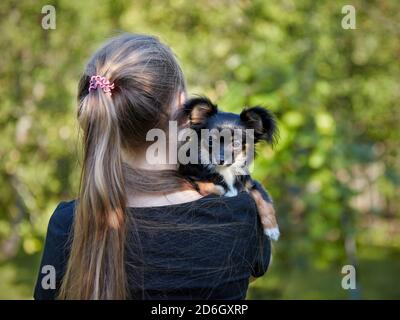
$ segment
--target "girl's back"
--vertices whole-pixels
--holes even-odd
[[[270,243],[263,234],[257,216],[255,203],[247,193],[242,193],[233,198],[208,196],[192,202],[159,207],[131,208],[127,210],[128,216],[136,216],[128,231],[125,263],[128,279],[130,298],[139,299],[241,299],[245,298],[250,276],[260,276],[266,272],[270,258]],[[46,246],[41,265],[52,265],[56,268],[57,286],[55,290],[44,290],[41,285],[43,274],[39,274],[35,292],[35,299],[51,299],[56,296],[68,257],[68,241],[74,214],[75,200],[67,203],[61,203],[54,213],[49,224]]]

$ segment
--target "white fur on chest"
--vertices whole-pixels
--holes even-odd
[[[236,180],[236,174],[232,167],[217,167],[216,170],[224,179],[228,187],[228,190],[224,195],[228,197],[232,197],[237,195],[238,194],[238,190],[236,189],[234,185]]]

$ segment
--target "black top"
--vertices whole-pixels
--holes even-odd
[[[269,240],[263,234],[255,203],[249,195],[243,192],[234,197],[220,197],[210,195],[192,202],[158,207],[136,208],[129,208],[127,212],[136,218],[139,236],[132,240],[128,234],[126,256],[126,271],[128,276],[130,293],[133,298],[146,299],[245,299],[250,276],[258,277],[263,275],[267,270],[270,260],[271,249]],[[34,299],[54,299],[64,273],[69,251],[69,235],[73,221],[75,201],[60,203],[53,214],[49,223],[43,255],[34,294]],[[42,279],[50,274],[45,265],[54,266],[56,274],[56,289],[42,288],[42,282],[49,284],[49,278]],[[142,270],[139,277],[137,270]]]

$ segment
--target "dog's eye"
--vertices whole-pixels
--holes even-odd
[[[235,140],[232,144],[233,148],[237,149],[242,147],[242,143],[240,141]]]

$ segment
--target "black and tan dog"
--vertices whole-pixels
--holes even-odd
[[[187,100],[178,119],[185,119],[184,127],[189,128],[196,137],[193,141],[197,146],[197,161],[185,164],[179,163],[179,173],[190,181],[201,194],[217,194],[227,196],[234,196],[243,191],[247,191],[252,196],[256,203],[264,230],[265,234],[274,240],[278,239],[280,234],[271,197],[262,186],[251,178],[249,171],[249,166],[254,154],[254,145],[261,141],[265,141],[272,145],[276,141],[277,127],[273,114],[268,110],[258,106],[245,109],[239,115],[220,111],[208,98],[200,97]]]

